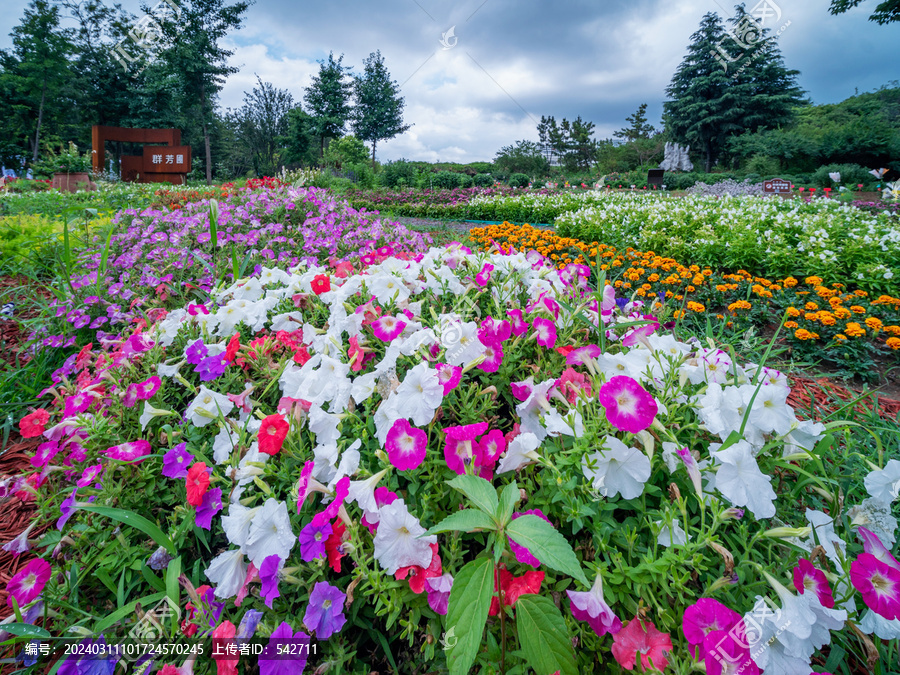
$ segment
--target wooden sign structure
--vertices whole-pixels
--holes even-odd
[[[783,179],[772,179],[763,182],[763,189],[764,193],[781,194],[792,194],[792,186],[791,182]]]
[[[647,184],[650,185],[662,186],[663,184],[665,170],[661,169],[649,169],[648,171]]]
[[[186,174],[191,170],[191,155],[189,147],[181,145],[181,133],[179,129],[137,129],[94,125],[92,129],[92,142],[93,148],[92,161],[94,172],[102,172],[105,167],[105,141],[112,141],[145,144],[165,144],[165,148],[158,145],[145,147],[143,155],[134,156],[126,155],[121,156],[121,177],[123,181],[146,183],[167,182],[175,184],[186,184]],[[157,165],[152,161],[153,155],[161,155],[162,159]],[[167,155],[173,155],[172,163],[167,163]],[[183,161],[176,164],[175,160],[181,154]]]

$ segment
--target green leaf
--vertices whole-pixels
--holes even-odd
[[[497,512],[497,519],[501,526],[505,526],[509,522],[514,510],[515,506],[520,500],[520,492],[516,482],[512,482],[503,488],[501,492],[499,506]]]
[[[166,596],[175,603],[176,606],[181,606],[180,595],[180,586],[178,579],[182,571],[182,560],[180,556],[170,561],[166,569]]]
[[[134,612],[139,603],[145,608],[151,607],[166,595],[162,592],[157,592],[134,601],[120,608],[108,615],[94,626],[93,632],[97,634],[101,633],[117,622],[120,621]]]
[[[543,596],[532,594],[519,595],[516,605],[517,634],[529,666],[535,671],[536,675],[551,675],[557,671],[564,675],[578,675],[571,641],[564,618],[551,600]]]
[[[488,515],[493,516],[497,512],[498,502],[496,491],[488,481],[480,477],[468,475],[460,475],[449,482],[450,486],[466,495],[473,504]]]
[[[451,675],[464,675],[468,674],[480,647],[494,588],[494,565],[489,558],[479,558],[465,565],[457,574],[451,591],[445,625],[447,629],[442,639],[447,656],[447,663]]]
[[[26,623],[9,623],[11,624],[0,625],[0,629],[17,636],[32,638],[43,638],[45,639],[53,637],[50,633],[41,627]]]
[[[586,587],[590,586],[576,557],[568,541],[551,525],[539,517],[532,515],[525,515],[509,523],[506,529],[508,536],[519,545],[524,546],[543,564],[555,570],[569,575],[582,582]]]
[[[453,513],[438,524],[427,531],[422,536],[457,530],[467,532],[471,532],[476,529],[489,530],[497,530],[496,524],[492,518],[481,511],[474,509],[466,509],[461,511]]]
[[[158,526],[142,516],[127,510],[109,507],[89,505],[78,507],[82,510],[105,516],[122,523],[134,527],[153,539],[158,544],[163,547],[173,555],[177,553],[174,545],[168,536],[164,534]]]

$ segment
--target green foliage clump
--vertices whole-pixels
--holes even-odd
[[[494,184],[494,180],[492,176],[488,173],[478,173],[473,178],[473,183],[475,187],[490,187]]]
[[[529,176],[523,173],[513,173],[509,178],[507,182],[510,186],[514,187],[523,188],[528,186],[530,182]]]
[[[840,184],[856,189],[857,185],[861,184],[868,189],[874,189],[877,181],[871,173],[864,167],[857,164],[830,164],[819,168],[811,175],[811,182],[817,187],[834,187]],[[840,173],[840,179],[839,184],[832,180],[829,173]]]
[[[410,186],[414,183],[416,176],[416,169],[414,164],[404,159],[400,159],[395,161],[384,164],[379,177],[380,184],[384,187],[392,188]]]

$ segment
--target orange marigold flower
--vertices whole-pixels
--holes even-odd
[[[797,339],[804,340],[811,340],[818,339],[819,335],[813,332],[809,331],[805,329],[797,329],[794,334]]]
[[[852,305],[850,308],[851,311],[858,314],[863,314],[867,311],[862,307],[858,305]]]
[[[890,337],[886,342],[887,346],[894,350],[900,350],[900,338],[896,337]]]
[[[697,313],[701,313],[705,311],[705,306],[701,303],[691,301],[687,303],[687,308],[692,311]]]
[[[811,276],[804,279],[806,285],[815,286],[820,286],[823,280],[819,277],[815,276]]]
[[[738,309],[751,309],[752,306],[751,303],[745,300],[739,300],[728,305],[728,310],[732,312]]]
[[[868,297],[868,293],[865,291],[861,290],[857,290],[853,293],[859,297]]]
[[[686,292],[690,293],[695,292],[696,288],[692,285],[688,285],[686,288]]]
[[[837,318],[843,320],[848,318],[853,315],[847,308],[843,307],[834,307],[834,313]]]
[[[864,322],[872,331],[876,332],[880,330],[883,326],[883,322],[879,319],[875,317],[868,317]]]
[[[827,326],[832,326],[836,324],[836,320],[833,314],[829,312],[825,311],[820,311],[818,314],[818,321]]]
[[[810,301],[805,304],[805,309],[809,310],[810,311],[818,310],[819,307],[817,303]]]
[[[866,331],[859,323],[851,322],[846,325],[844,332],[850,337],[860,337],[866,335]]]
[[[814,322],[817,321],[818,317],[818,313],[816,312],[809,312],[804,314],[804,316],[805,320]]]
[[[793,318],[800,316],[801,312],[797,309],[793,307],[788,307],[786,311],[787,311],[788,316],[792,317]]]
[[[889,325],[884,327],[885,332],[891,335],[900,336],[900,326],[894,325]]]
[[[839,333],[835,335],[833,339],[840,342],[842,341],[846,341],[848,339],[846,335]]]
[[[788,321],[785,323],[785,327],[789,329],[794,329],[799,327],[798,323],[794,321]]]
[[[834,296],[829,299],[829,303],[833,308],[838,306],[842,304],[843,300],[840,296]]]
[[[792,277],[787,277],[789,278],[784,279],[783,283],[786,288],[791,288],[795,287],[798,283],[798,280]]]

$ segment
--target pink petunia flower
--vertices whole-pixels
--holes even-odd
[[[752,658],[746,635],[747,630],[742,618],[730,631],[717,630],[710,632],[703,640],[702,647],[707,675],[760,675],[759,667]]]
[[[850,575],[852,584],[861,594],[866,605],[882,617],[891,620],[900,617],[900,571],[883,562],[871,554],[863,553],[851,565]]]
[[[475,439],[486,431],[489,423],[482,422],[480,423],[444,428],[446,434],[444,451],[445,461],[451,470],[461,475],[466,473],[466,465],[473,462],[473,453],[472,446]]]
[[[556,327],[553,321],[539,317],[535,317],[533,326],[537,344],[547,348],[553,348],[556,342],[557,336]]]
[[[511,322],[511,333],[517,337],[525,334],[530,326],[530,324],[524,320],[522,310],[516,309],[508,311]]]
[[[49,421],[49,412],[45,409],[41,408],[36,410],[28,415],[22,418],[20,422],[20,434],[22,438],[32,438],[41,436],[45,430],[46,426]]]
[[[504,355],[500,344],[489,344],[485,346],[483,353],[484,359],[478,366],[479,369],[488,373],[493,373],[497,371],[502,363]]]
[[[658,410],[658,406],[653,396],[642,387],[640,383],[628,376],[614,376],[600,388],[599,401],[605,409],[607,418],[612,426],[622,431],[637,433],[651,426]]]
[[[114,460],[126,462],[132,462],[136,464],[142,462],[144,457],[150,453],[151,447],[149,441],[141,440],[132,441],[108,448],[105,452],[106,456]]]
[[[480,325],[478,333],[478,337],[481,342],[486,345],[499,345],[511,337],[511,326],[508,320],[498,320],[489,316],[484,319]]]
[[[875,533],[860,525],[858,528],[858,533],[863,540],[864,549],[865,553],[870,554],[889,566],[894,568],[900,571],[900,562],[897,561]]]
[[[482,269],[475,277],[475,281],[478,286],[483,287],[487,285],[490,280],[492,271],[494,270],[494,266],[489,263],[485,263]]]
[[[588,359],[597,359],[602,353],[600,347],[596,345],[591,344],[575,348],[566,355],[566,364],[570,366],[573,365],[584,365]]]
[[[793,583],[798,593],[804,594],[806,590],[814,591],[821,605],[829,609],[834,607],[835,603],[831,589],[823,572],[814,567],[811,561],[804,559],[800,559],[797,566],[793,569]]]
[[[614,635],[613,640],[612,653],[619,665],[627,670],[633,670],[636,662],[640,663],[642,672],[652,667],[663,671],[668,665],[667,655],[672,651],[672,642],[669,634],[658,631],[653,623],[649,621],[643,623],[636,617],[627,623],[625,627]]]
[[[42,468],[51,462],[56,455],[60,452],[61,448],[56,442],[50,441],[39,444],[34,455],[30,460],[32,465],[36,468]]]
[[[446,615],[448,611],[449,598],[453,583],[453,578],[450,573],[446,573],[440,576],[426,579],[426,587],[428,595],[428,603],[432,610],[441,615]]]
[[[705,656],[704,641],[709,634],[715,631],[722,631],[729,632],[738,622],[742,621],[742,616],[718,601],[710,598],[701,598],[685,610],[683,617],[682,629],[686,639],[691,646],[690,652],[697,656],[697,648],[700,647],[700,656]]]
[[[372,322],[372,327],[375,337],[385,342],[390,342],[399,337],[407,326],[407,322],[397,317],[389,315],[385,315]]]
[[[626,333],[622,340],[623,346],[631,347],[640,343],[644,339],[656,332],[659,328],[659,324],[656,318],[650,315],[643,315],[640,319],[651,322],[635,328]]]
[[[405,418],[398,418],[391,427],[386,438],[386,449],[390,463],[399,470],[410,470],[418,468],[424,460],[427,452],[427,434],[422,430],[412,426]]]
[[[94,483],[97,477],[103,471],[103,464],[96,464],[90,466],[85,469],[76,484],[79,487],[86,487],[91,484]]]
[[[436,366],[438,380],[443,387],[443,392],[445,396],[459,385],[461,379],[462,371],[461,367],[443,363],[437,363]]]
[[[587,622],[600,638],[607,633],[615,634],[623,627],[620,620],[606,602],[603,594],[602,583],[602,577],[598,574],[590,591],[586,592],[566,591],[571,603],[570,607],[573,617],[577,620]]]
[[[38,597],[43,590],[51,575],[51,566],[45,560],[37,558],[31,561],[18,573],[11,577],[7,585],[7,606],[12,607],[13,597],[21,608]]]

